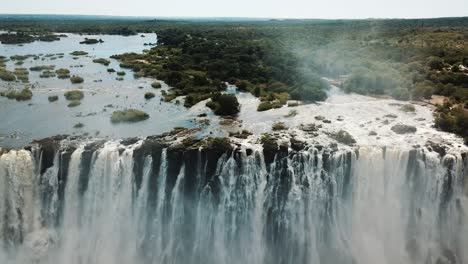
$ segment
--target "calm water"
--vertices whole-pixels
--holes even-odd
[[[37,65],[56,65],[55,69],[64,68],[69,69],[72,75],[78,75],[84,78],[84,84],[71,84],[70,79],[46,78],[39,78],[40,72],[30,71],[29,78],[33,93],[33,97],[31,101],[18,102],[0,96],[0,146],[7,147],[17,147],[28,143],[35,139],[60,134],[88,134],[93,136],[117,138],[124,137],[153,135],[168,131],[177,126],[193,127],[194,114],[186,111],[183,106],[172,103],[162,103],[160,89],[153,89],[150,85],[153,80],[145,78],[135,79],[131,71],[119,67],[118,61],[111,59],[111,64],[106,66],[92,62],[93,58],[108,58],[112,55],[128,52],[141,52],[145,49],[150,49],[143,43],[156,42],[156,34],[146,34],[127,37],[104,35],[86,37],[102,39],[104,43],[92,45],[79,44],[85,36],[68,34],[68,37],[54,42],[36,42],[22,45],[6,45],[0,44],[0,55],[5,56],[32,54],[36,55],[43,54],[37,61],[32,58],[26,59],[23,65],[19,66],[14,65],[15,61],[7,61],[7,69],[12,71],[17,67],[27,68]],[[111,124],[110,117],[114,110],[132,108],[143,110],[151,116],[148,120],[131,124]],[[66,91],[73,89],[81,89],[85,95],[80,106],[72,108],[67,107],[68,103],[63,96]],[[0,90],[11,88],[22,89],[25,85],[20,82],[8,83],[0,80]],[[113,68],[117,71],[125,71],[124,81],[117,81],[117,73],[108,73],[106,68]],[[88,52],[87,56],[73,56],[69,54],[77,50],[82,50]],[[154,92],[157,96],[150,100],[144,99],[144,93],[149,91]],[[47,97],[51,95],[59,95],[58,102],[49,103]],[[57,56],[47,57],[46,54],[57,54],[64,53],[63,58]],[[79,129],[72,127],[79,122],[85,125]],[[163,90],[168,89],[167,85],[163,84]]]

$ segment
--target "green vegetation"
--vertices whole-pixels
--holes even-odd
[[[64,95],[66,99],[67,100],[71,101],[78,100],[78,101],[84,98],[84,93],[82,91],[78,90],[70,90],[72,91],[67,91]]]
[[[77,123],[72,127],[79,129],[79,128],[83,128],[84,126],[84,124],[80,122],[78,123]]]
[[[415,112],[416,110],[414,105],[410,104],[407,104],[403,105],[400,109],[404,112]]]
[[[109,68],[108,67],[107,72],[111,73],[116,72],[115,69],[111,68]]]
[[[211,100],[207,104],[208,107],[213,110],[216,115],[225,116],[232,115],[236,115],[240,110],[240,105],[238,101],[236,96],[232,94],[223,94],[217,93],[212,96],[211,95]],[[188,95],[185,99],[187,100]],[[184,105],[187,105],[187,101],[186,104]]]
[[[145,120],[149,118],[148,114],[140,110],[132,109],[126,109],[128,110],[119,111],[115,111],[112,113],[111,120],[112,123],[129,122],[136,122]]]
[[[18,101],[24,101],[29,100],[32,98],[33,94],[31,90],[27,88],[25,88],[20,91],[13,89],[11,89],[5,92],[1,92],[0,95],[1,96],[6,97],[9,99],[14,99]]]
[[[75,76],[75,75],[71,77],[70,76],[70,80],[72,84],[77,84],[85,82],[83,81],[85,80],[81,77],[79,76]]]
[[[56,72],[58,78],[61,79],[66,79],[70,78],[70,71],[67,69],[62,68],[55,71],[55,74]]]
[[[119,76],[124,76],[127,74],[123,71],[118,71],[117,74]]]
[[[83,56],[88,55],[88,53],[84,51],[74,51],[70,53],[70,55],[75,56]]]
[[[55,72],[47,70],[42,72],[41,73],[39,76],[41,78],[47,78],[54,77],[56,76]]]
[[[52,96],[48,96],[48,101],[50,102],[54,102],[59,100],[59,97],[56,95],[50,95]]]
[[[151,83],[151,87],[157,89],[162,87],[161,83],[156,81]]]
[[[147,99],[147,100],[155,97],[155,94],[151,92],[147,92],[144,94],[144,98]]]
[[[6,33],[0,34],[0,42],[3,44],[19,44],[30,43],[35,41],[35,39],[33,36],[26,34],[22,32],[19,32],[14,34],[8,33]]]
[[[286,130],[287,128],[287,127],[284,122],[277,122],[272,125],[272,129],[273,131]]]
[[[105,42],[101,39],[93,39],[85,38],[85,40],[80,42],[80,44],[93,44],[101,43]]]
[[[67,106],[71,108],[71,107],[75,107],[81,105],[81,102],[78,100],[73,100],[75,101],[71,101]]]
[[[55,65],[40,65],[38,66],[34,66],[29,68],[30,71],[51,71],[55,69]]]
[[[454,105],[450,102],[438,106],[436,111],[435,126],[440,129],[444,131],[455,133],[461,136],[465,139],[466,144],[468,144],[468,117],[467,110],[462,107],[464,106],[458,105]]]
[[[229,132],[229,136],[232,137],[238,138],[240,139],[244,139],[249,138],[247,137],[253,134],[247,130],[243,130],[241,131],[233,132]]]
[[[16,79],[16,78],[14,74],[14,73],[8,71],[1,68],[0,69],[0,78],[1,80],[9,82],[17,80]]]
[[[96,58],[98,59],[93,59],[93,62],[96,63],[97,63],[107,66],[110,64],[110,60],[103,58]]]
[[[298,113],[298,111],[296,110],[290,110],[287,115],[284,116],[287,117],[293,117],[297,115]]]

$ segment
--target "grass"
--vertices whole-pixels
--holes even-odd
[[[72,101],[66,106],[71,107],[75,107],[80,105],[82,103],[80,101],[76,100]]]
[[[32,98],[33,94],[31,90],[27,88],[25,88],[20,91],[14,90],[9,90],[6,92],[2,92],[0,95],[8,98],[9,99],[14,99],[18,101],[24,101],[29,100]]]
[[[284,122],[277,122],[272,125],[272,130],[275,131],[286,130],[288,128],[285,124]]]
[[[160,82],[155,81],[155,83],[154,81],[151,85],[152,88],[158,89],[156,88],[161,88],[162,86]]]
[[[72,51],[74,52],[70,53],[70,55],[75,56],[81,56],[88,55],[88,53],[84,51]]]
[[[288,114],[284,116],[287,117],[293,117],[297,115],[298,114],[297,110],[290,110]]]
[[[68,75],[70,74],[70,70],[64,68],[59,68],[61,69],[58,69],[54,72],[58,75]]]
[[[48,70],[50,71],[54,70],[55,66],[56,65],[41,65],[37,66],[34,66],[29,68],[30,71],[44,71]]]
[[[93,59],[93,62],[96,63],[97,63],[107,66],[110,64],[110,60],[108,60],[104,58],[96,58],[98,59]]]
[[[84,98],[84,93],[82,91],[78,90],[70,90],[72,91],[67,91],[64,95],[66,99],[70,101],[74,101],[78,100],[78,101]]]
[[[75,75],[71,77],[70,80],[72,84],[77,84],[85,82],[83,81],[85,80],[81,77],[79,76],[75,76]]]
[[[46,70],[42,72],[39,77],[42,78],[47,78],[54,77],[56,76],[55,72],[48,70]]]
[[[132,109],[128,109],[120,111],[115,111],[112,113],[111,120],[112,123],[129,122],[136,122],[145,120],[149,118],[149,115],[145,112],[140,110]]]
[[[15,81],[16,79],[15,75],[11,72],[5,70],[1,70],[0,68],[0,79],[4,81],[11,82],[11,81]]]
[[[56,95],[50,95],[52,96],[48,96],[48,100],[49,102],[53,102],[58,101],[59,97]]]

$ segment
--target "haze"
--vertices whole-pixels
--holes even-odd
[[[468,2],[464,0],[441,1],[431,0],[357,0],[353,1],[345,0],[312,1],[304,0],[291,0],[287,1],[273,0],[239,0],[235,1],[217,0],[200,0],[196,1],[180,0],[163,1],[159,0],[81,0],[77,1],[73,0],[16,0],[12,1],[3,1],[1,13],[8,14],[72,14],[95,15],[138,16],[165,17],[260,17],[283,18],[419,18],[468,16]]]

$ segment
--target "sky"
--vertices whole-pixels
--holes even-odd
[[[191,0],[0,0],[0,13],[7,14],[73,14],[96,15],[135,16],[166,17],[248,17],[271,18],[403,18],[420,18],[468,16],[468,0],[319,0]]]

